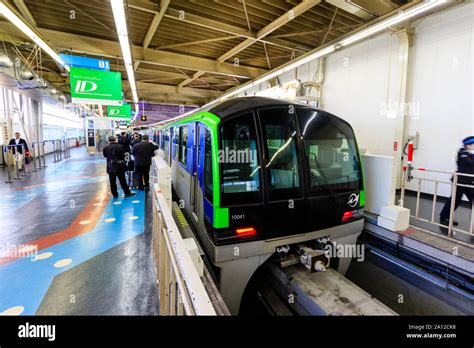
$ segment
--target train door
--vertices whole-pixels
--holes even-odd
[[[193,209],[192,214],[197,223],[199,219],[202,202],[201,199],[200,190],[199,173],[201,169],[200,167],[202,162],[201,158],[201,154],[202,148],[201,141],[205,138],[200,135],[204,135],[204,127],[198,124],[195,129],[194,149],[193,154],[193,164],[194,162],[192,181],[191,202]]]
[[[262,148],[264,163],[264,173],[267,203],[262,217],[267,231],[272,231],[272,237],[302,233],[304,228],[306,205],[304,194],[304,170],[301,166],[302,162],[298,139],[296,117],[294,110],[288,107],[275,107],[271,108],[258,110]],[[278,219],[283,215],[286,219]]]

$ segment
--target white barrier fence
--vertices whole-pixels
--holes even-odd
[[[160,315],[217,315],[207,292],[203,283],[187,250],[178,228],[175,222],[167,199],[156,182],[153,186],[153,222],[152,231],[153,251],[157,273],[159,291]],[[154,159],[154,174],[160,176],[158,162],[163,159]]]
[[[456,194],[461,187],[474,189],[474,185],[463,184],[458,181],[460,177],[474,178],[474,175],[454,172],[454,173],[443,171],[424,169],[426,168],[412,168],[412,172],[422,173],[440,175],[445,175],[448,177],[446,180],[442,180],[412,175],[408,174],[408,171],[404,167],[404,174],[402,180],[401,201],[401,205],[404,206],[405,194],[405,183],[409,180],[417,183],[417,192],[415,212],[409,216],[415,219],[441,227],[446,228],[448,232],[448,236],[452,237],[455,232],[457,232],[469,235],[474,235],[474,203],[471,209],[471,213],[469,226],[469,230],[464,230],[454,227],[455,207],[455,200]],[[448,224],[444,224],[436,222],[436,214],[435,214],[438,195],[438,190],[441,185],[447,185],[451,186],[451,190],[452,196]],[[431,183],[433,186],[433,198],[431,208],[431,213],[429,219],[420,217],[420,207],[421,189],[423,183]],[[449,182],[449,177],[452,177],[452,181]]]

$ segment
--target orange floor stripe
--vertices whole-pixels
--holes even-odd
[[[39,239],[24,243],[25,246],[31,246],[36,247],[35,250],[38,251],[45,249],[51,246],[72,238],[76,236],[90,232],[94,229],[100,217],[103,213],[110,200],[110,196],[104,192],[102,192],[89,201],[82,211],[78,214],[69,227],[63,230],[55,232]],[[18,257],[0,258],[0,265],[6,264],[24,256]],[[80,222],[86,220],[90,220],[90,224],[81,225]],[[96,203],[102,203],[95,207]]]

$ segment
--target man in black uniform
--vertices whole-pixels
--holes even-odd
[[[474,175],[474,135],[463,139],[463,147],[458,151],[457,160],[458,173],[469,174]],[[455,209],[459,206],[463,195],[466,195],[472,207],[474,196],[474,188],[471,187],[457,186],[455,201]],[[449,225],[449,219],[452,196],[444,206],[440,214],[440,223],[444,225]],[[474,177],[458,175],[458,184],[467,185],[474,185]],[[453,221],[453,226],[458,226],[457,222]]]
[[[133,135],[133,138],[131,139],[130,144],[132,147],[136,144],[140,143],[141,141],[141,135],[138,133],[136,131]]]
[[[155,151],[159,147],[150,142],[148,135],[143,135],[141,142],[134,145],[132,150],[132,154],[135,159],[135,173],[138,177],[138,188],[141,190],[145,189],[148,190],[149,188],[149,174],[151,163],[151,158],[155,155]]]
[[[131,192],[127,184],[125,177],[126,166],[125,159],[125,154],[123,146],[117,143],[115,138],[116,137],[112,136],[108,138],[109,144],[103,148],[103,154],[107,159],[107,172],[109,176],[111,192],[114,198],[118,198],[118,194],[116,180],[118,178],[123,191],[126,197],[135,196],[135,193]]]

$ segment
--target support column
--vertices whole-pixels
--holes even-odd
[[[406,100],[407,92],[407,85],[410,47],[412,46],[413,36],[412,30],[405,28],[397,33],[399,41],[399,72],[397,92],[396,95],[398,108],[394,126],[394,152],[393,152],[395,167],[394,183],[396,188],[400,188],[401,184],[402,171],[401,169],[403,164],[402,159],[403,153],[404,137],[405,121],[408,116],[408,109]]]

